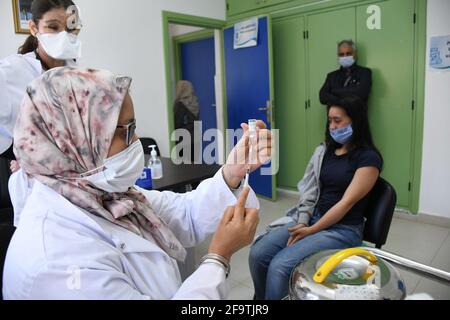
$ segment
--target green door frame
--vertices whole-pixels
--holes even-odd
[[[178,24],[190,26],[201,27],[209,29],[215,29],[222,30],[226,22],[222,20],[208,18],[171,12],[167,11],[162,11],[163,29],[164,56],[165,60],[166,82],[167,100],[168,129],[169,139],[169,150],[172,150],[176,143],[170,139],[171,135],[174,130],[173,111],[173,97],[171,77],[171,58],[170,47],[171,39],[169,29],[169,24]],[[224,115],[225,115],[226,106],[225,101],[223,101]],[[221,55],[221,64],[223,70],[223,55]],[[219,50],[222,54],[223,49]],[[222,90],[225,92],[223,87]]]
[[[425,87],[427,35],[427,0],[415,0],[415,11],[416,15],[415,32],[415,59],[414,82],[414,87],[415,111],[413,114],[413,135],[412,140],[413,152],[412,157],[413,161],[412,166],[412,178],[410,210],[415,214],[419,214],[420,189],[421,185],[422,159],[424,127],[425,95]]]

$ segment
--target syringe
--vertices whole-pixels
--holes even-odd
[[[249,152],[246,175],[245,180],[244,187],[249,187],[249,179],[251,168],[251,164],[255,161],[254,156],[255,158],[254,149],[257,143],[256,139],[257,137],[257,120],[253,119],[252,119],[248,121],[249,131]]]

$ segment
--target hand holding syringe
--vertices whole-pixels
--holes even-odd
[[[263,121],[259,120],[255,121],[249,121],[250,125],[247,123],[240,124],[244,132],[243,136],[229,154],[225,165],[222,172],[226,183],[233,189],[238,188],[241,183],[247,176],[246,183],[248,184],[248,174],[258,169],[264,164],[270,161],[272,153],[272,134]]]

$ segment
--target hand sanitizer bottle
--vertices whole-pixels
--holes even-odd
[[[152,179],[153,179],[157,180],[162,178],[163,176],[163,172],[162,163],[156,152],[156,145],[153,145],[149,147],[152,148],[151,155],[150,160],[149,158],[148,166],[151,170],[152,174]]]

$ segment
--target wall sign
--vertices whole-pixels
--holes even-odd
[[[249,48],[247,47],[257,46],[258,40],[258,18],[253,18],[248,20],[238,23],[234,26],[234,49]]]
[[[434,69],[445,70],[443,69],[450,70],[450,35],[446,36],[431,37],[430,52],[430,67]]]

